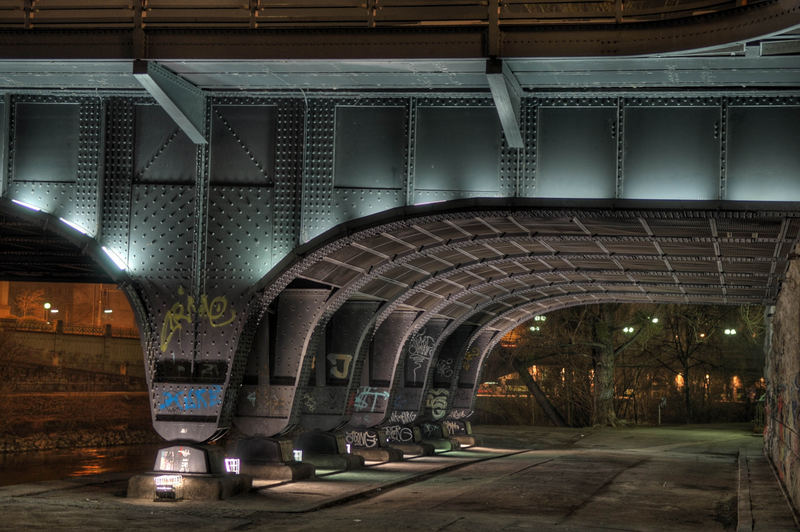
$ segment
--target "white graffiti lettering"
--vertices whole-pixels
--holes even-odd
[[[462,426],[458,423],[454,421],[449,420],[445,420],[443,423],[451,435],[455,435],[464,432]]]
[[[453,364],[453,359],[441,359],[437,361],[437,366],[436,370],[439,375],[444,378],[452,378],[454,371],[452,366]]]
[[[390,417],[390,422],[392,423],[409,424],[415,421],[417,417],[417,412],[409,411],[393,411]]]
[[[435,343],[433,337],[427,335],[423,331],[413,335],[409,340],[408,347],[408,357],[414,365],[412,370],[413,374],[413,380],[417,382],[417,371],[432,358]]]
[[[372,431],[351,431],[346,433],[345,438],[346,442],[356,447],[373,448],[378,445],[378,438],[376,433]]]
[[[385,427],[387,438],[391,441],[405,443],[413,441],[413,431],[410,427],[406,427],[399,425],[393,425]]]

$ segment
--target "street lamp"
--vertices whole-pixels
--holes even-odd
[[[50,310],[51,306],[52,305],[48,302],[45,302],[43,306],[44,308],[44,321],[48,322],[48,311]]]
[[[725,329],[724,332],[724,334],[730,336],[732,335],[736,335],[737,333],[736,329]]]
[[[633,328],[635,327],[624,327],[623,330],[624,333],[629,334],[633,333],[635,329]]]

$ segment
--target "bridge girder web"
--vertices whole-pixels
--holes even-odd
[[[508,147],[489,93],[282,93],[204,95],[206,145],[195,145],[160,106],[140,92],[51,94],[21,91],[3,99],[3,203],[66,235],[89,256],[81,268],[117,256],[125,267],[117,276],[128,288],[142,331],[155,426],[166,439],[211,439],[247,416],[251,432],[268,436],[302,427],[338,426],[347,416],[364,428],[423,412],[429,386],[446,389],[438,368],[451,367],[449,397],[437,397],[437,414],[445,414],[477,379],[460,361],[470,349],[453,336],[471,326],[475,344],[496,340],[496,331],[554,306],[613,300],[731,303],[772,303],[797,236],[798,160],[795,143],[800,96],[792,92],[632,91],[523,95],[520,102],[522,149]],[[353,310],[358,328],[341,353],[324,353],[342,316]],[[60,243],[36,229],[25,235],[27,258]],[[6,275],[22,271],[20,262],[7,261]],[[311,407],[328,400],[337,406],[324,413]],[[53,252],[50,269],[70,265]]]

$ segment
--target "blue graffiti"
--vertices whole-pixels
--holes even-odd
[[[191,410],[205,408],[210,408],[221,404],[222,392],[222,386],[216,385],[209,388],[191,388],[178,392],[164,392],[164,400],[159,407],[160,410],[164,410],[173,406],[181,410]]]

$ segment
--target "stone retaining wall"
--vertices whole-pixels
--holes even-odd
[[[787,277],[783,284],[771,321],[771,333],[767,331],[766,359],[765,376],[767,383],[765,414],[764,452],[774,465],[795,507],[800,507],[800,260],[793,260],[790,265]]]

